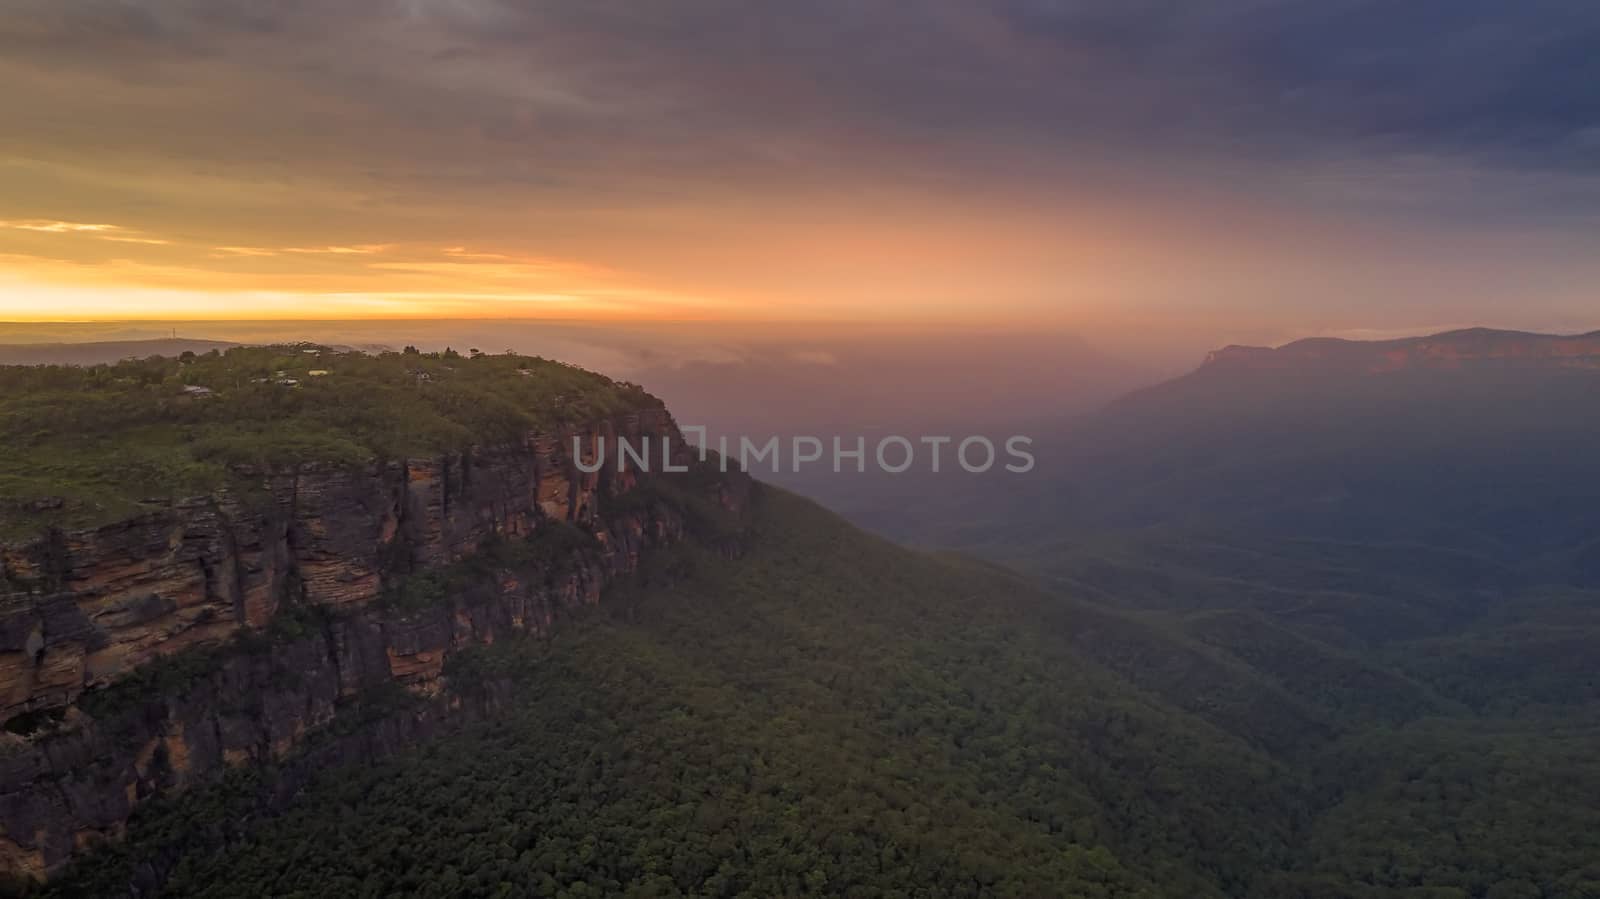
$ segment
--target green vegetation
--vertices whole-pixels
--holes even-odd
[[[592,533],[570,522],[542,519],[533,534],[518,538],[496,536],[480,545],[472,555],[445,566],[419,571],[400,578],[379,599],[379,607],[403,613],[415,612],[451,601],[467,588],[491,581],[496,572],[542,570],[551,581],[565,573],[568,564],[586,551],[599,550],[599,545]]]
[[[109,718],[120,712],[161,697],[181,694],[192,686],[207,679],[217,671],[228,656],[253,645],[238,639],[216,646],[191,648],[153,661],[110,685],[87,691],[77,703],[84,711],[97,718]]]
[[[78,700],[77,705],[95,718],[109,719],[145,703],[183,694],[193,687],[211,680],[232,658],[242,655],[254,655],[271,658],[275,649],[324,628],[335,612],[329,608],[291,601],[281,607],[265,630],[240,629],[225,641],[216,645],[191,647],[144,664],[125,676],[107,685],[88,690]],[[276,665],[279,676],[294,677],[294,672]]]
[[[623,514],[654,505],[668,506],[683,515],[689,532],[707,543],[740,534],[744,527],[737,515],[713,500],[717,480],[723,476],[721,470],[722,460],[712,452],[705,461],[691,460],[685,473],[642,478],[633,489],[611,500],[607,508],[611,514]],[[737,468],[734,462],[728,461],[730,470]]]
[[[614,590],[605,603],[542,641],[508,641],[454,658],[448,673],[459,690],[510,681],[514,702],[506,714],[368,766],[327,772],[280,816],[260,816],[248,791],[202,790],[136,815],[126,843],[91,857],[47,891],[58,896],[116,894],[148,858],[179,858],[163,896],[895,896],[1250,897],[1254,899],[1502,899],[1600,896],[1600,707],[1592,688],[1547,691],[1539,677],[1503,677],[1481,663],[1470,692],[1435,674],[1455,656],[1486,657],[1478,630],[1410,658],[1322,642],[1271,607],[1162,609],[1151,590],[1128,612],[1041,591],[996,565],[908,551],[857,532],[805,501],[766,490],[749,554],[734,563],[688,545],[657,555],[644,582]],[[1534,621],[1582,621],[1593,603],[1557,590],[1528,608],[1487,613],[1531,628],[1501,658],[1546,646]],[[1292,551],[1306,564],[1349,564],[1349,549],[1307,545],[1255,562],[1289,592]],[[1181,585],[1201,568],[1248,558],[1215,546],[1176,565],[1150,554],[1142,566]],[[1494,700],[1497,683],[1507,697],[1538,690],[1543,708]],[[1134,549],[1125,549],[1115,573],[1138,570]],[[1106,599],[1104,582],[1070,591]]]
[[[259,796],[282,785],[205,789],[140,810],[124,843],[87,858],[47,894],[119,894],[158,858],[170,896],[910,896],[1237,897],[1244,899],[1600,899],[1600,609],[1592,453],[1591,378],[1565,375],[1479,379],[1475,391],[1431,378],[1262,387],[1194,381],[1111,410],[1106,429],[1083,446],[1082,482],[933,497],[951,508],[921,517],[1041,579],[963,557],[921,555],[866,536],[800,499],[766,491],[746,556],[732,563],[715,552],[738,523],[710,501],[709,466],[672,482],[652,478],[615,504],[672,504],[703,542],[649,555],[639,578],[543,640],[508,640],[449,658],[447,681],[463,698],[496,697],[505,713],[369,765],[323,772],[288,807],[267,814]],[[403,445],[451,446],[453,427],[496,433],[491,401],[406,424],[351,414],[336,428],[305,427],[264,449],[228,449],[237,424],[151,440],[186,446],[178,461],[208,471],[270,452],[329,463],[386,456]],[[581,551],[582,531],[547,530],[532,541],[499,541],[474,560],[400,581],[384,601],[401,614],[429,607],[539,553]],[[338,725],[348,732],[410,711],[402,694],[373,697]],[[430,362],[460,372],[519,363],[438,358]],[[185,675],[178,661],[144,688],[166,690]],[[218,398],[181,401],[175,408],[222,408]],[[402,388],[407,397],[425,396],[432,379]]]
[[[31,536],[45,526],[91,526],[137,513],[147,501],[208,492],[234,480],[238,468],[314,463],[346,465],[447,451],[519,436],[530,430],[617,413],[655,402],[639,388],[549,360],[512,355],[392,353],[373,355],[309,346],[275,346],[126,361],[108,366],[0,366],[0,540]]]
[[[329,608],[295,600],[281,605],[265,630],[240,630],[222,644],[189,648],[144,665],[114,683],[84,692],[77,705],[96,718],[108,719],[147,702],[181,694],[212,677],[232,658],[245,653],[271,657],[275,648],[324,630],[337,613]],[[485,542],[472,556],[446,566],[425,569],[397,577],[379,600],[379,608],[403,615],[451,602],[469,588],[493,582],[499,573],[540,571],[553,582],[576,557],[600,547],[593,534],[570,522],[545,520],[532,535],[516,538],[497,536]],[[31,733],[54,724],[60,717],[59,710],[20,716],[7,726],[16,733]],[[295,673],[283,668],[279,674],[291,678]]]

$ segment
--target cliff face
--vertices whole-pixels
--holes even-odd
[[[1208,355],[1201,371],[1285,371],[1377,373],[1419,368],[1451,369],[1474,366],[1600,368],[1600,332],[1573,336],[1560,336],[1480,329],[1469,329],[1424,337],[1371,342],[1321,338],[1301,340],[1276,348],[1231,345]]]
[[[133,808],[150,797],[217,778],[230,767],[284,758],[309,735],[324,729],[355,699],[395,686],[449,703],[439,688],[446,659],[454,650],[517,633],[545,633],[564,608],[594,603],[609,580],[638,566],[640,552],[683,536],[685,516],[670,504],[628,496],[642,476],[615,466],[615,440],[670,442],[678,462],[689,452],[665,410],[656,408],[466,453],[371,466],[364,470],[309,469],[259,474],[259,490],[187,499],[113,525],[0,547],[6,583],[16,587],[0,609],[0,712],[12,733],[0,751],[0,870],[38,876],[57,868],[82,846],[119,834]],[[546,556],[501,566],[437,603],[407,612],[377,601],[404,576],[472,558],[490,541],[554,533],[564,528],[582,539],[553,542]],[[202,670],[177,689],[130,690],[138,677],[207,652]],[[741,475],[722,475],[702,498],[737,513],[749,487]],[[603,438],[608,453],[602,469],[586,474],[569,458],[575,437],[590,457]],[[109,707],[103,700],[120,689],[134,698]]]

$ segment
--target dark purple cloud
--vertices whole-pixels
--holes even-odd
[[[864,0],[679,0],[667,4],[603,0],[351,0],[337,3],[219,0],[19,0],[0,10],[0,68],[14,84],[0,150],[86,162],[115,145],[126,159],[222,171],[259,169],[383,185],[399,194],[440,188],[495,191],[504,183],[537,190],[666,194],[703,185],[812,177],[1030,178],[1111,160],[1128,169],[1196,169],[1200,178],[1237,179],[1260,168],[1260,192],[1333,169],[1426,174],[1395,191],[1412,208],[1458,215],[1462,171],[1485,199],[1475,214],[1592,216],[1593,174],[1600,161],[1600,11],[1588,0],[1213,0],[1033,0],[893,2]]]

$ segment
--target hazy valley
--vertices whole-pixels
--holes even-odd
[[[658,399],[575,368],[524,357],[248,347],[98,368],[8,368],[4,661],[8,736],[0,800],[6,867],[57,895],[626,895],[1589,896],[1597,891],[1594,746],[1600,737],[1595,505],[1597,341],[1475,331],[1398,344],[1320,343],[1216,354],[1192,374],[1126,395],[1042,438],[1037,472],[888,480],[893,504],[853,509],[867,524],[1004,562],[895,548],[799,498],[697,459]],[[577,468],[605,435],[665,438],[687,472]]]

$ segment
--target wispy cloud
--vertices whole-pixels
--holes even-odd
[[[389,244],[363,244],[359,245],[334,245],[318,247],[283,247],[281,252],[303,254],[356,255],[371,255],[381,253],[390,248]]]
[[[169,245],[173,242],[166,239],[158,238],[111,234],[99,234],[100,239],[123,243],[128,243],[150,245]]]
[[[98,223],[86,223],[39,219],[27,219],[23,220],[0,220],[0,227],[19,230],[47,233],[98,233],[124,230],[117,225]]]
[[[427,258],[428,254],[367,263],[367,269],[407,274],[470,278],[476,279],[581,283],[594,287],[604,284],[613,284],[621,280],[620,274],[604,267],[574,261],[536,256],[474,251],[455,245],[438,251],[444,258]]]
[[[459,246],[443,248],[441,252],[445,255],[453,258],[492,261],[505,261],[513,258],[500,253],[472,251],[465,247]]]
[[[211,258],[266,257],[277,255],[277,251],[270,248],[245,246],[218,246],[212,248]]]
[[[149,236],[138,230],[107,223],[90,223],[43,219],[24,219],[20,220],[0,220],[0,228],[45,234],[78,235],[122,243],[153,245],[168,245],[173,242],[164,238]]]

